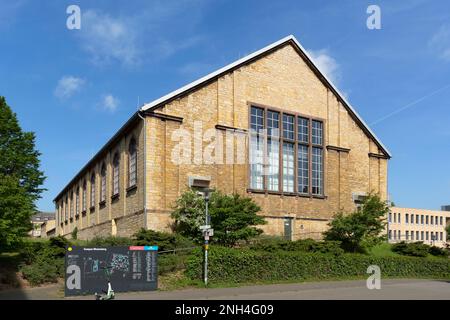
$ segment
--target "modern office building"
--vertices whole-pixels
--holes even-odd
[[[450,212],[448,211],[431,210],[407,208],[391,207],[388,218],[388,227],[387,229],[389,242],[393,243],[402,241],[411,242],[421,241],[430,245],[435,245],[443,248],[447,242],[446,226],[450,225]]]
[[[172,222],[170,215],[175,201],[186,188],[193,177],[210,182],[210,186],[226,193],[237,193],[254,199],[261,207],[261,214],[269,224],[262,226],[266,234],[285,236],[290,239],[305,237],[320,237],[333,215],[340,210],[353,211],[367,193],[372,191],[380,194],[384,200],[387,196],[387,169],[390,153],[340,92],[318,68],[305,50],[293,36],[289,36],[141,107],[59,193],[54,199],[57,215],[57,234],[69,235],[76,226],[79,239],[108,235],[129,236],[141,228],[157,230],[169,230]]]

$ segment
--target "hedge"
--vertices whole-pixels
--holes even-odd
[[[413,257],[377,257],[360,254],[350,254],[334,255],[322,253],[295,252],[289,251],[264,252],[247,249],[237,249],[218,247],[212,247],[209,253],[208,277],[211,283],[241,283],[282,281],[293,280],[297,281],[314,280],[346,279],[359,277],[363,278],[368,277],[367,268],[371,265],[379,265],[382,277],[407,278],[429,278],[450,279],[450,259],[428,259]],[[186,263],[186,275],[191,279],[201,279],[202,275],[203,252],[197,248]]]

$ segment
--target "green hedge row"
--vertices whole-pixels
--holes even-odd
[[[296,281],[313,280],[339,279],[369,276],[366,272],[369,265],[379,265],[382,277],[415,278],[429,278],[450,279],[450,259],[428,259],[412,257],[376,257],[360,254],[349,254],[335,255],[320,253],[277,251],[273,252],[267,252],[244,249],[237,249],[218,247],[212,247],[209,253],[209,270],[208,277],[212,283],[236,283],[296,280]],[[201,279],[202,275],[203,252],[197,248],[186,264],[186,275],[192,279]]]

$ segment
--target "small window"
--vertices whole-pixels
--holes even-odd
[[[294,140],[294,116],[285,114],[283,114],[283,138],[285,139]]]
[[[414,224],[414,214],[411,214],[411,224]]]
[[[305,118],[299,117],[298,118],[298,140],[299,142],[308,143],[309,131],[309,120]]]
[[[405,216],[405,223],[408,224],[409,222],[409,214],[406,213]]]
[[[314,120],[312,122],[312,143],[316,145],[322,145],[323,137],[323,127],[322,122]]]

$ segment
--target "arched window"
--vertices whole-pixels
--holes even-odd
[[[73,217],[73,212],[74,208],[73,210],[74,205],[73,198],[73,190],[70,195],[70,200],[69,213],[71,220]]]
[[[90,204],[91,208],[95,206],[95,187],[96,189],[95,180],[95,174],[94,172],[91,176],[90,183]]]
[[[128,174],[129,179],[128,180],[129,187],[132,187],[136,185],[137,179],[137,152],[136,141],[133,137],[130,142],[128,151],[129,153]]]
[[[116,153],[113,158],[113,184],[112,188],[113,192],[113,196],[118,195],[119,193],[119,188],[120,184],[119,183],[119,179],[120,157],[118,153]]]
[[[76,197],[75,208],[75,212],[76,216],[78,216],[80,212],[80,205],[79,192],[79,188],[77,185],[76,192]]]
[[[83,181],[82,192],[82,212],[86,212],[86,202],[87,192],[86,187],[87,189],[86,182],[87,181]]]
[[[68,200],[67,195],[65,200],[64,207],[64,211],[65,221],[69,220],[68,219]]]
[[[101,182],[100,197],[100,201],[102,202],[106,200],[106,169],[105,164],[103,164],[101,170]]]

